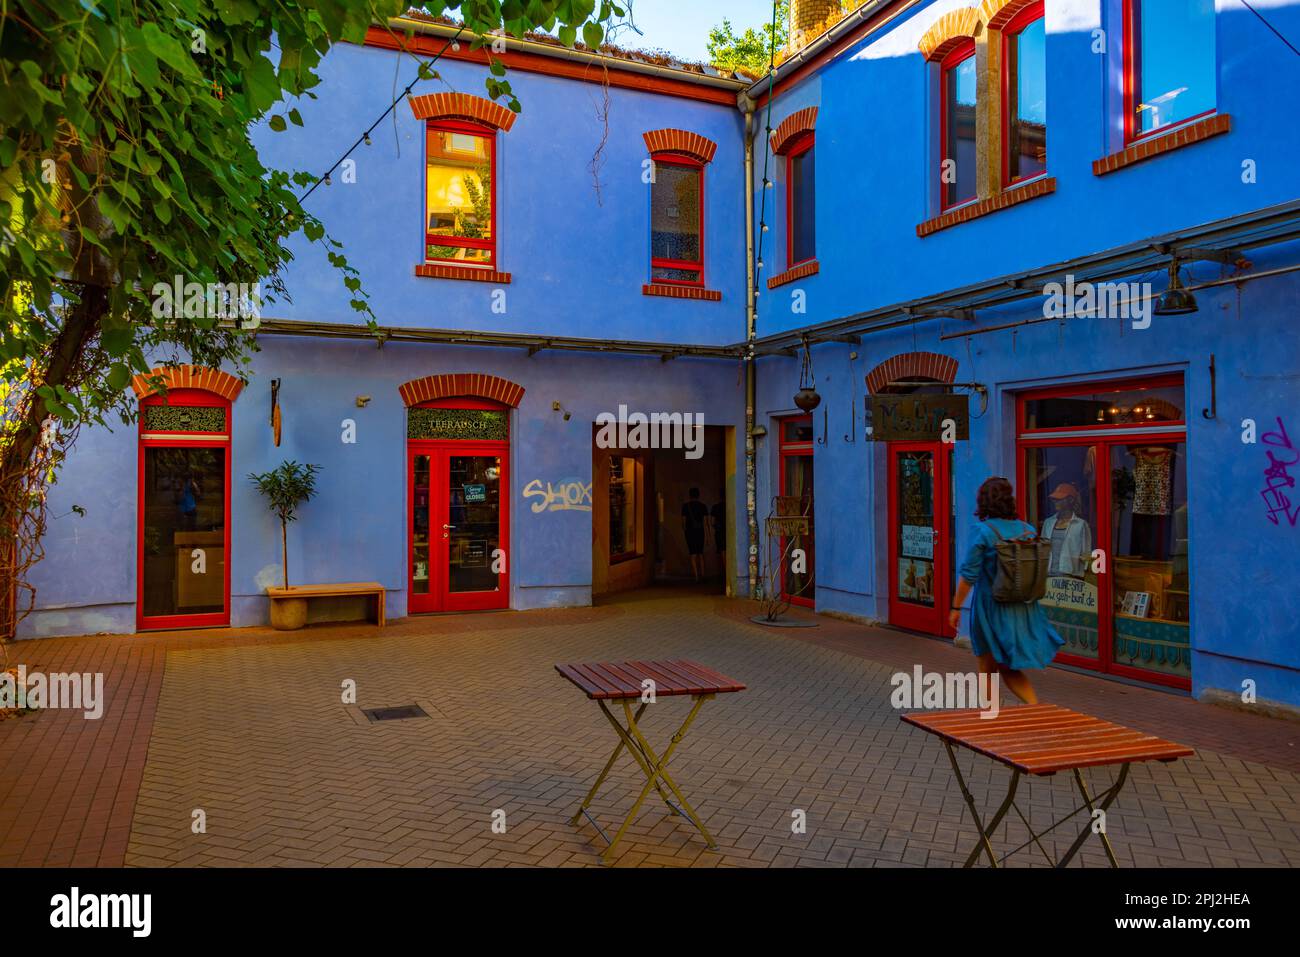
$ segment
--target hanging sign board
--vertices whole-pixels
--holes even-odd
[[[943,441],[945,421],[951,420],[955,433],[951,437],[956,440],[967,440],[969,436],[969,402],[966,394],[913,394],[909,395],[875,395],[870,398],[869,421],[871,425],[871,438],[877,441]]]

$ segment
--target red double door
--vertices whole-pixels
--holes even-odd
[[[953,633],[947,622],[955,580],[955,547],[953,537],[952,446],[936,442],[895,442],[888,445],[889,473],[888,493],[889,525],[889,620],[893,625],[936,636],[951,637]]]
[[[495,609],[509,607],[509,525],[508,442],[452,440],[409,440],[407,472],[408,555],[407,562],[409,609],[412,613]]]

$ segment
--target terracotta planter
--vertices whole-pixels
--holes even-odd
[[[290,598],[273,600],[270,604],[270,618],[272,627],[278,630],[294,630],[302,628],[306,624],[307,614],[307,599]]]

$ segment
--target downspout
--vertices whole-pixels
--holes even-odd
[[[745,115],[744,171],[747,282],[746,317],[746,342],[743,357],[745,364],[745,472],[747,537],[748,541],[747,558],[748,597],[755,599],[761,598],[758,567],[759,545],[757,514],[756,456],[755,451],[756,364],[755,343],[756,336],[755,281],[756,272],[754,238],[753,180],[754,162],[753,152],[754,100],[743,93],[737,100]]]

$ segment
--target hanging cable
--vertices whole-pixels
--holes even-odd
[[[763,267],[763,236],[769,230],[765,220],[767,194],[770,187],[769,170],[769,162],[771,155],[771,117],[774,94],[776,40],[776,29],[779,0],[773,0],[770,34],[769,86],[767,96],[765,127],[765,144],[761,199],[757,241],[757,248],[752,306],[755,319],[754,326],[757,327],[760,280]]]
[[[1294,45],[1267,19],[1246,0],[1239,1],[1252,13],[1295,54],[1300,56],[1300,50]]]
[[[424,71],[438,61],[448,48],[457,43],[466,26],[463,22],[453,36],[447,39],[440,50],[429,60],[423,62],[417,70],[417,75],[380,115],[334,163],[298,200],[300,206],[322,183],[329,184],[330,176],[355,149],[363,143],[370,145],[370,135],[375,129],[393,110],[397,105],[407,98],[415,85],[425,79]]]

